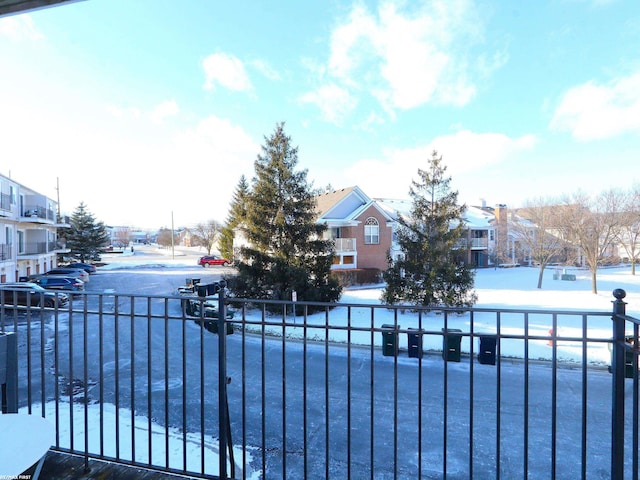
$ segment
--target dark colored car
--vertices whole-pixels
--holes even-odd
[[[95,273],[96,273],[96,269],[95,265],[91,264],[84,263],[78,262],[74,262],[67,265],[65,266],[68,268],[72,268],[81,269],[85,271],[90,274]]]
[[[231,261],[218,255],[210,255],[204,256],[199,258],[198,264],[204,267],[208,267],[212,266],[217,265],[227,266],[231,264]]]
[[[43,275],[53,275],[73,277],[77,278],[81,280],[86,283],[89,281],[89,274],[85,270],[65,267],[57,267],[43,274],[37,276],[39,277]]]
[[[75,292],[84,290],[84,282],[78,278],[61,276],[48,275],[44,275],[34,279],[33,282],[48,290],[58,290],[75,291]]]
[[[68,304],[69,298],[67,294],[48,291],[41,286],[31,282],[19,282],[17,283],[8,283],[0,284],[0,304],[4,305],[35,306],[55,307],[56,305],[62,307]]]

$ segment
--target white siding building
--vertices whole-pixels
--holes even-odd
[[[29,188],[22,185],[3,175],[0,175],[0,283],[17,281],[22,277],[46,272],[56,266],[57,254],[66,252],[63,246],[58,244],[57,229],[69,225],[58,219],[57,202]]]

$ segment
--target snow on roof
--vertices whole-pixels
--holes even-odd
[[[468,206],[464,212],[463,217],[467,226],[471,228],[482,229],[491,227],[495,217],[492,213],[475,206]],[[407,216],[411,213],[412,202],[407,199],[389,199],[375,198],[376,203],[394,219],[398,219],[398,215]]]
[[[464,212],[463,217],[468,227],[473,228],[487,228],[491,226],[495,218],[494,215],[480,208],[473,206],[468,206]]]
[[[395,199],[375,198],[374,200],[382,210],[386,212],[389,216],[396,221],[399,215],[404,216],[408,216],[411,210],[412,204],[411,200],[405,199]]]

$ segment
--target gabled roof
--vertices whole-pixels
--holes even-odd
[[[355,221],[361,213],[371,206],[373,206],[389,221],[394,219],[373,200],[369,197],[357,186],[353,186],[346,188],[327,192],[316,197],[316,209],[318,221]]]
[[[463,213],[463,218],[467,226],[472,229],[480,229],[489,228],[492,224],[495,219],[495,215],[489,212],[485,209],[480,207],[468,206]]]
[[[371,200],[356,186],[355,186],[345,188],[324,193],[316,197],[316,210],[318,217],[325,217],[328,212],[329,212],[342,202],[344,199],[352,194],[356,195],[362,198],[363,204]]]
[[[490,227],[492,222],[495,218],[494,214],[487,210],[479,207],[467,206],[462,215],[466,226],[471,229],[485,229]],[[407,217],[411,214],[412,202],[408,199],[376,199],[380,206],[393,218],[397,220],[399,216]]]
[[[375,200],[380,207],[385,211],[387,215],[395,221],[397,221],[398,217],[401,216],[405,217],[409,215],[412,205],[410,200],[398,199],[376,198]]]

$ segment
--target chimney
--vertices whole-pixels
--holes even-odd
[[[494,209],[494,213],[496,220],[497,223],[502,223],[507,221],[507,205],[505,204],[497,204]]]

